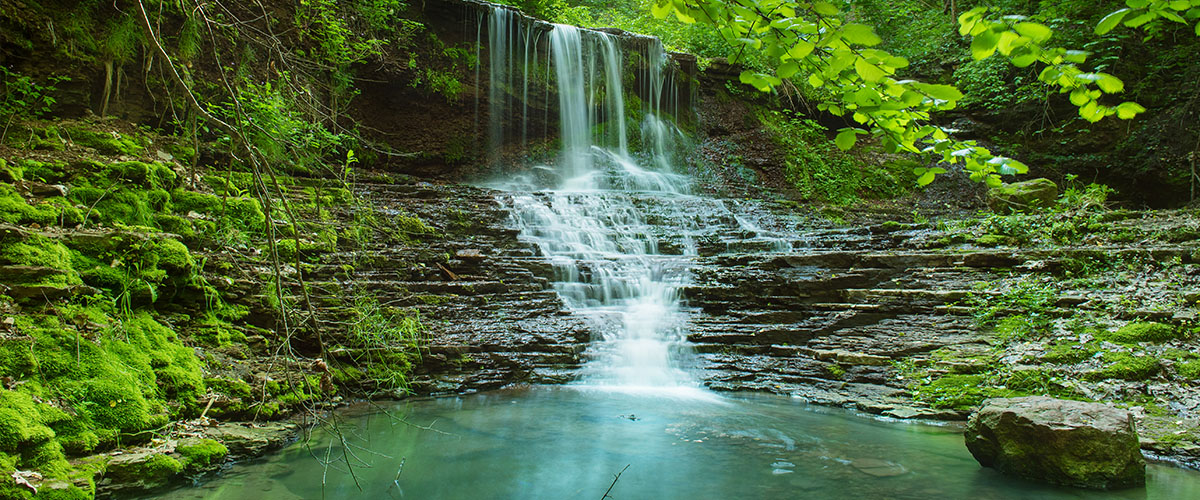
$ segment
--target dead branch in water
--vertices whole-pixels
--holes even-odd
[[[606,500],[604,499],[610,498],[609,494],[623,473],[631,464],[627,464],[621,471],[616,474],[613,481],[605,492],[601,499],[602,500]]]

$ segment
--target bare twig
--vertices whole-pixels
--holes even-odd
[[[605,492],[601,499],[602,500],[610,498],[610,493],[617,482],[623,473],[631,464],[627,464],[622,470],[615,475],[613,481]]]

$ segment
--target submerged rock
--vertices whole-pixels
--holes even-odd
[[[967,448],[982,466],[994,468],[1003,473],[1051,483],[1097,489],[1111,489],[1143,485],[1145,481],[1145,462],[1140,450],[1132,413],[1100,404],[1055,399],[1047,397],[990,398],[970,417],[965,434]]]

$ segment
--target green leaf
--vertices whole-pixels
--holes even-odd
[[[916,183],[920,186],[926,186],[934,181],[937,175],[947,172],[942,168],[934,167],[936,168],[918,168],[914,169],[914,174],[920,175],[919,176]]]
[[[1081,117],[1090,122],[1096,122],[1103,118],[1104,113],[1097,101],[1091,100],[1083,106],[1079,108],[1079,113]]]
[[[998,50],[1004,55],[1009,55],[1012,51],[1014,47],[1014,43],[1023,38],[1016,33],[1011,31],[1004,31],[1000,36],[998,44]],[[1028,42],[1027,37],[1024,41]]]
[[[858,133],[858,129],[852,128],[841,128],[835,139],[835,144],[842,150],[848,150],[852,148],[856,142]]]
[[[813,11],[822,16],[836,16],[840,11],[835,6],[828,2],[822,1],[817,1],[812,4]]]
[[[659,19],[665,18],[673,9],[673,7],[670,0],[658,0],[655,4],[651,6],[651,11],[654,16]]]
[[[1131,11],[1129,8],[1124,8],[1113,12],[1104,17],[1097,25],[1094,33],[1103,35],[1109,32],[1117,26]]]
[[[1032,39],[1037,43],[1041,43],[1047,40],[1053,35],[1053,31],[1048,27],[1041,24],[1029,22],[1021,22],[1012,27],[1019,33]]]
[[[987,7],[977,7],[961,14],[958,19],[960,26],[959,31],[960,35],[965,36],[973,32],[974,29],[980,21],[983,13],[987,11]]]
[[[1141,26],[1147,23],[1157,17],[1156,13],[1148,11],[1124,22],[1125,26],[1136,28]]]
[[[1076,89],[1071,92],[1069,98],[1071,103],[1076,106],[1081,106],[1085,104],[1091,100],[1087,93],[1085,89],[1081,87]]]
[[[785,79],[790,78],[796,74],[799,69],[799,64],[795,61],[788,61],[779,66],[777,70],[777,75],[781,78]]]
[[[1147,110],[1144,107],[1134,102],[1124,102],[1115,107],[1118,118],[1125,120],[1132,119],[1138,114]]]
[[[1195,33],[1199,38],[1200,36],[1200,23],[1197,23],[1195,27]]]
[[[1188,0],[1173,0],[1168,3],[1168,6],[1172,9],[1178,11],[1182,11],[1186,10],[1190,8],[1191,4]]]
[[[1021,68],[1028,67],[1038,60],[1038,56],[1028,47],[1023,46],[1013,50],[1010,56],[1010,60],[1014,66]]]
[[[1168,11],[1161,11],[1157,13],[1163,17],[1174,22],[1186,24],[1187,21],[1182,17],[1172,12]]]
[[[914,89],[921,91],[933,98],[951,102],[955,102],[963,98],[963,94],[955,87],[948,85],[930,84],[915,82],[911,84]]]
[[[868,26],[861,24],[847,24],[842,27],[842,36],[847,42],[866,46],[873,46],[882,42],[882,39]]]
[[[864,59],[860,58],[855,61],[855,70],[864,80],[873,83],[878,82],[884,78],[886,74],[883,70],[867,61]]]
[[[747,70],[742,72],[739,77],[741,82],[752,86],[763,92],[770,91],[772,87],[781,83],[781,79],[772,75],[768,75]]]
[[[1112,75],[1105,73],[1096,73],[1100,77],[1096,82],[1101,90],[1106,93],[1119,93],[1124,91],[1124,84],[1122,80]]]
[[[1079,64],[1085,63],[1087,58],[1090,53],[1085,51],[1075,50],[1067,50],[1064,55],[1064,59],[1069,62]]]
[[[924,96],[918,92],[907,90],[900,96],[900,100],[905,106],[912,107],[919,105],[924,100]]]
[[[1000,36],[996,31],[990,30],[986,30],[974,37],[971,44],[972,57],[977,60],[985,59],[990,56],[996,51]]]
[[[800,40],[798,39],[787,52],[789,56],[795,59],[803,59],[813,52],[815,45],[812,43],[805,40]]]
[[[825,82],[821,79],[819,75],[815,73],[809,75],[808,80],[809,84],[815,88],[818,88],[824,85]]]

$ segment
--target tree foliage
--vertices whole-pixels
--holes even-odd
[[[860,136],[875,135],[888,151],[907,151],[931,154],[948,164],[961,164],[974,180],[1000,185],[1000,175],[1026,173],[1027,167],[1019,161],[994,154],[973,141],[959,141],[931,121],[932,113],[953,109],[965,95],[953,86],[920,82],[899,76],[910,61],[878,48],[882,40],[870,26],[855,22],[846,5],[822,0],[657,0],[651,11],[660,19],[671,15],[684,23],[702,23],[712,26],[731,47],[731,62],[742,62],[748,53],[762,53],[768,61],[768,70],[747,69],[739,79],[765,93],[788,79],[804,82],[813,89],[824,89],[828,98],[817,106],[820,110],[848,118],[852,125],[839,130],[834,143],[844,149],[852,148]],[[1109,95],[1124,92],[1124,82],[1111,74],[1080,68],[1087,60],[1088,52],[1049,45],[1054,32],[1051,28],[1021,16],[990,17],[998,13],[983,6],[963,13],[959,18],[959,33],[971,38],[971,56],[980,60],[998,54],[1019,67],[1042,66],[1038,80],[1068,96],[1083,118],[1093,122],[1112,115],[1129,120],[1146,109],[1135,102],[1111,103]],[[1200,16],[1199,0],[1127,0],[1127,8],[1107,16],[1096,28],[1102,33],[1121,23],[1134,28],[1154,27],[1157,20],[1189,23]],[[918,184],[929,184],[944,168],[917,168]]]

